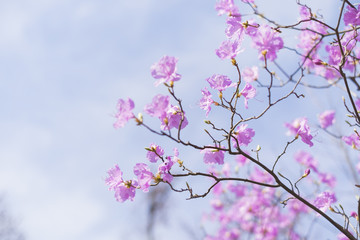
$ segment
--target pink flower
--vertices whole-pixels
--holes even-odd
[[[159,94],[154,97],[151,104],[146,105],[144,109],[145,112],[154,117],[158,117],[162,123],[161,125],[161,129],[164,130],[168,130],[172,128],[179,128],[180,122],[182,118],[182,114],[179,107],[178,106],[174,106],[169,103],[169,96],[163,96]],[[182,123],[181,128],[183,128],[187,126],[188,122],[185,116],[184,115],[184,119]]]
[[[215,149],[210,149],[206,148],[206,149],[201,150],[201,154],[202,152],[204,155],[204,162],[207,164],[220,164],[218,165],[224,164],[224,151],[219,150]]]
[[[335,111],[333,110],[328,110],[322,113],[318,116],[318,119],[320,123],[321,128],[323,128],[325,129],[330,126],[335,122]]]
[[[152,103],[145,106],[144,111],[151,116],[154,117],[162,118],[165,117],[166,113],[167,110],[170,104],[169,101],[170,101],[170,97],[168,96],[164,96],[160,94],[158,94],[152,99]]]
[[[332,175],[328,173],[319,173],[319,177],[321,182],[327,184],[329,187],[334,188],[336,183],[336,178]]]
[[[235,37],[233,38],[241,39],[243,34],[244,29],[243,25],[241,21],[241,16],[229,16],[227,20],[227,27],[225,31],[227,37],[230,38]]]
[[[134,168],[134,173],[138,178],[138,184],[141,189],[145,192],[147,192],[149,191],[150,183],[152,180],[154,176],[147,165],[144,163],[137,163]]]
[[[260,59],[264,59],[263,55],[263,51],[266,51],[266,58],[271,61],[275,60],[277,57],[276,53],[281,49],[283,48],[283,42],[282,38],[278,36],[279,34],[273,30],[270,26],[264,25],[266,26],[261,26],[257,29],[257,33],[253,37],[253,44],[255,48],[257,48],[260,54]]]
[[[295,160],[299,163],[305,166],[306,167],[311,169],[315,171],[315,172],[319,171],[317,169],[318,163],[313,157],[312,155],[307,152],[303,151],[298,151],[294,156]]]
[[[351,134],[353,135],[347,136],[342,137],[342,139],[345,143],[349,145],[353,148],[359,149],[360,147],[360,140],[359,136],[355,133]]]
[[[300,6],[300,16],[301,20],[311,19],[309,18],[311,18],[311,14],[308,8],[304,6]]]
[[[236,85],[236,83],[233,83],[228,77],[224,75],[215,74],[211,77],[206,79],[206,80],[210,85],[210,87],[219,91],[222,91],[226,89],[227,88],[231,87],[235,87]]]
[[[347,6],[347,12],[345,12],[344,17],[344,21],[345,25],[347,25],[351,24],[355,26],[360,24],[360,6],[358,6],[358,9],[355,9],[350,6]]]
[[[178,151],[175,147],[174,152],[174,156],[172,157],[168,156],[170,157],[165,158],[164,162],[159,166],[158,171],[158,175],[159,173],[162,177],[163,181],[170,183],[173,179],[173,177],[169,172],[174,164],[175,163],[178,161]]]
[[[337,239],[340,240],[349,240],[349,238],[345,235],[343,233],[339,233],[337,236]]]
[[[249,128],[246,127],[249,125],[245,124],[241,124],[237,129],[237,130],[235,133],[237,141],[234,141],[234,147],[245,145],[246,147],[252,141],[252,137],[254,137],[255,133],[255,132],[253,129]]]
[[[256,94],[256,90],[251,84],[247,83],[246,84],[244,88],[240,93],[241,96],[244,96],[244,101],[245,107],[247,110],[248,106],[248,100],[254,98]]]
[[[250,67],[243,69],[242,74],[242,78],[245,82],[249,83],[257,80],[258,78],[258,67],[256,66],[252,66],[254,67],[248,68]]]
[[[331,205],[332,204],[337,201],[334,193],[327,191],[324,192],[318,195],[314,202],[314,205],[322,211],[325,212]]]
[[[208,115],[211,110],[211,104],[215,103],[214,102],[212,99],[212,95],[211,94],[207,89],[206,87],[202,90],[202,94],[203,96],[200,100],[200,108],[206,111],[206,117],[208,117]]]
[[[174,128],[178,129],[182,118],[182,114],[179,107],[177,106],[173,106],[171,105],[168,109],[166,113],[166,117],[162,119],[162,123],[161,128],[163,130],[169,130],[173,128]],[[181,128],[182,129],[186,127],[188,123],[188,121],[184,115],[184,120],[182,121]]]
[[[135,117],[132,111],[134,108],[134,102],[129,98],[126,100],[119,99],[118,101],[117,108],[117,112],[115,115],[116,121],[113,126],[115,127],[113,128],[119,128],[124,127],[127,122],[132,118],[136,118]]]
[[[151,144],[149,148],[150,150],[150,151],[148,150],[147,154],[147,158],[150,162],[155,163],[161,158],[159,157],[162,157],[164,153],[164,151],[160,146],[153,144]]]
[[[227,40],[223,42],[222,43],[219,48],[215,50],[216,55],[221,59],[231,59],[235,58],[237,54],[243,51],[240,47],[242,39],[238,39],[240,40],[230,41],[232,40]]]
[[[358,98],[355,102],[356,107],[359,112],[360,110],[360,98]]]
[[[295,119],[291,124],[287,123],[285,123],[285,126],[289,129],[288,134],[292,134],[296,136],[300,136],[302,141],[310,146],[310,147],[313,146],[313,143],[311,142],[312,138],[313,138],[311,134],[310,129],[307,123],[307,119],[305,118],[297,118],[299,119]]]
[[[218,13],[218,15],[222,15],[225,14],[230,15],[234,15],[239,13],[238,7],[235,5],[233,0],[221,0],[217,2],[215,6],[215,9]]]
[[[238,164],[239,166],[243,166],[250,161],[244,156],[242,155],[236,155],[235,160]]]
[[[160,60],[160,61],[156,63],[151,66],[151,74],[155,79],[159,79],[153,84],[156,86],[160,85],[162,83],[169,83],[175,81],[177,81],[181,79],[181,75],[177,73],[176,72],[176,64],[178,60],[177,58],[167,56],[163,56]]]
[[[106,178],[105,181],[106,184],[109,185],[109,190],[114,190],[115,192],[115,197],[117,201],[122,202],[129,200],[133,201],[135,195],[135,191],[137,186],[137,182],[134,180],[124,181],[122,177],[122,172],[117,164],[115,167],[108,170],[109,177]]]

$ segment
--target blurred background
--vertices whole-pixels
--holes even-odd
[[[198,0],[161,0],[151,1],[109,0],[105,1],[89,0],[17,0],[7,1],[1,0],[0,6],[0,208],[12,234],[10,239],[45,240],[85,240],[145,239],[154,235],[156,240],[169,239],[200,239],[203,235],[200,221],[202,214],[209,207],[208,199],[185,200],[188,194],[176,194],[163,187],[149,194],[138,192],[134,202],[118,203],[104,183],[107,170],[117,164],[124,170],[125,178],[132,178],[132,170],[134,163],[147,161],[145,148],[152,143],[167,144],[166,140],[154,136],[130,122],[125,128],[116,130],[112,127],[117,99],[131,97],[135,102],[135,112],[141,112],[144,106],[158,93],[166,94],[167,90],[161,86],[155,88],[150,73],[150,66],[164,55],[179,57],[178,72],[184,77],[176,86],[177,94],[183,99],[191,126],[184,136],[198,141],[208,139],[202,130],[205,113],[197,107],[205,79],[215,73],[226,74],[236,80],[236,72],[228,61],[221,61],[213,52],[225,38],[225,17],[219,17],[214,9],[215,1],[206,2]],[[295,1],[260,1],[256,2],[270,17],[291,22],[297,21],[298,8]],[[180,157],[193,167],[203,166],[199,152],[180,151]],[[318,9],[330,19],[338,8],[338,1],[332,1],[327,6],[312,2],[313,9]],[[257,63],[257,53],[245,54],[237,59],[242,68]],[[280,152],[283,146],[276,147],[276,143],[268,142],[269,148],[264,152],[273,157]],[[289,105],[284,105],[276,111],[288,114],[288,122],[300,115],[286,110]],[[279,139],[286,141],[285,128],[278,132]],[[175,145],[168,144],[164,147],[170,156]],[[269,126],[259,125],[266,135]],[[267,136],[262,140],[264,144],[273,136]],[[288,35],[288,39],[295,39],[295,35]],[[221,115],[212,115],[217,119],[221,120]],[[199,193],[205,190],[200,184]],[[277,125],[283,127],[282,122]]]

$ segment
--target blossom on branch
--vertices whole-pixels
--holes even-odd
[[[166,112],[169,106],[170,102],[170,97],[168,96],[164,96],[160,94],[158,94],[152,99],[152,103],[151,104],[147,104],[144,109],[145,113],[146,113],[153,117],[163,118],[166,116]]]
[[[115,192],[115,197],[117,201],[122,202],[129,200],[133,201],[133,200],[135,196],[135,192],[137,185],[138,185],[136,180],[134,180],[124,181],[122,177],[122,172],[117,164],[115,167],[108,170],[108,174],[109,176],[105,179],[105,183],[109,186],[109,190],[114,190]]]
[[[150,183],[153,179],[154,176],[147,164],[143,163],[137,163],[134,167],[134,174],[138,177],[138,181],[137,181],[140,188],[141,189],[145,192],[147,192],[149,191]]]
[[[307,144],[311,147],[313,146],[312,140],[313,136],[311,134],[310,128],[307,123],[307,118],[297,118],[299,119],[295,119],[291,124],[289,123],[285,123],[285,126],[289,129],[288,134],[289,135],[295,135],[296,137],[300,136],[302,141]]]
[[[256,136],[255,135],[255,131],[251,128],[248,128],[248,125],[246,124],[241,124],[234,133],[236,137],[236,140],[234,140],[234,147],[236,148],[243,145],[248,146],[248,144],[252,141],[252,137]]]
[[[201,91],[203,96],[200,100],[200,108],[206,111],[206,118],[211,110],[211,104],[215,103],[214,102],[212,99],[212,95],[211,94],[207,89],[205,86],[204,89]]]
[[[119,128],[124,127],[127,122],[132,118],[136,118],[135,117],[132,111],[134,108],[134,103],[129,97],[127,100],[119,99],[117,105],[117,113],[115,114],[116,122],[113,124],[114,128]]]
[[[174,128],[178,129],[181,121],[183,117],[183,120],[181,125],[181,129],[182,129],[187,126],[188,122],[185,116],[183,116],[184,114],[178,106],[175,106],[171,105],[169,101],[170,101],[169,96],[164,96],[160,94],[158,94],[153,98],[152,103],[145,106],[144,111],[153,117],[158,117],[162,124],[161,125],[161,129],[166,130],[171,130],[169,129]]]
[[[202,150],[199,152],[204,154],[204,162],[207,164],[217,164],[221,165],[224,164],[224,151],[223,151],[216,149],[211,149],[207,148]]]
[[[163,156],[164,152],[164,150],[159,146],[155,144],[151,144],[149,148],[147,148],[148,152],[147,153],[147,158],[150,162],[155,163]]]
[[[239,95],[244,97],[244,103],[246,110],[248,107],[248,100],[254,98],[256,94],[256,90],[251,84],[247,83],[246,83],[245,87],[243,89],[239,94]]]
[[[221,43],[220,47],[219,48],[215,50],[216,55],[221,59],[234,59],[237,55],[239,53],[243,51],[244,50],[240,48],[241,46],[242,39],[231,41],[233,40],[227,40]]]
[[[355,26],[360,24],[360,6],[359,4],[358,9],[355,9],[350,6],[347,6],[347,10],[344,15],[344,21],[345,25],[347,25],[351,24]]]
[[[215,74],[209,78],[206,79],[206,80],[210,85],[210,87],[216,90],[221,91],[225,90],[227,88],[231,87],[235,87],[236,85],[236,83],[233,83],[231,80],[231,79],[224,75]]]
[[[165,158],[163,163],[159,166],[158,171],[158,175],[160,175],[163,181],[170,183],[173,179],[173,177],[169,172],[174,164],[178,161],[178,156],[179,154],[177,148],[175,148],[174,151],[174,156],[169,156]]]
[[[238,7],[234,4],[234,0],[218,0],[220,1],[216,2],[215,9],[218,13],[218,15],[224,15],[222,14],[233,15],[238,15],[239,13]]]
[[[241,21],[241,16],[229,16],[227,20],[227,27],[225,31],[226,35],[228,38],[232,38],[241,39],[243,34],[244,28],[243,24]]]
[[[318,195],[314,202],[314,205],[322,211],[324,212],[331,207],[331,204],[335,203],[337,200],[334,193],[327,191],[324,192]]]
[[[155,79],[159,79],[153,84],[156,86],[160,85],[162,83],[169,83],[180,80],[181,79],[181,75],[175,72],[177,71],[176,64],[178,60],[178,59],[174,57],[164,56],[159,60],[159,61],[151,66],[151,74]]]
[[[273,61],[277,58],[277,52],[281,49],[283,48],[283,42],[282,38],[278,36],[279,34],[269,26],[265,25],[261,25],[257,30],[256,34],[252,38],[253,42],[253,46],[259,51],[260,55],[259,54],[260,59],[264,59],[264,52],[266,56],[267,61],[268,60]]]

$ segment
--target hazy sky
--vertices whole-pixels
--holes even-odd
[[[146,153],[144,148],[154,141],[151,135],[131,124],[124,129],[116,130],[112,128],[117,98],[133,97],[137,112],[159,92],[166,93],[164,88],[155,88],[149,70],[151,65],[165,55],[175,56],[179,58],[178,70],[183,76],[183,85],[179,84],[178,93],[183,96],[187,108],[196,113],[201,89],[204,85],[204,79],[215,73],[234,74],[232,64],[218,59],[214,51],[224,39],[225,17],[217,17],[214,7],[215,1],[185,0],[161,0],[151,1],[109,0],[105,1],[87,0],[14,0],[0,2],[0,120],[0,191],[5,193],[10,209],[28,240],[77,240],[82,239],[93,240],[140,239],[144,226],[146,214],[144,194],[139,193],[134,203],[118,204],[104,184],[107,169],[118,163],[130,178],[133,165],[138,161],[144,161]],[[199,223],[201,208],[207,200],[185,201],[186,195],[171,194],[167,221],[173,224],[169,229],[159,229],[164,237],[178,230],[177,239],[184,239],[185,230],[173,225],[177,222],[186,222],[194,228]],[[238,60],[242,66],[249,66],[256,62],[256,56],[245,56]],[[290,11],[277,11],[277,18],[297,17]],[[204,112],[200,111],[192,116],[204,118]],[[201,155],[190,153],[183,156],[196,156],[201,162]],[[289,1],[271,1],[275,5]],[[264,9],[272,9],[268,2]],[[289,8],[297,12],[293,3]],[[314,6],[330,9],[330,6]],[[199,95],[185,100],[185,96],[194,96]],[[267,1],[258,1],[259,5]],[[141,229],[132,233],[136,228]]]

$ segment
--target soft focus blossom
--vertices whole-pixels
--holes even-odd
[[[327,173],[319,173],[319,177],[321,182],[327,184],[329,187],[334,188],[336,184],[336,180],[335,176],[331,175],[333,174]]]
[[[134,173],[138,178],[138,184],[141,189],[145,192],[147,192],[149,191],[150,183],[152,180],[154,176],[149,167],[144,163],[137,163],[134,167]]]
[[[151,116],[154,117],[162,118],[165,117],[166,113],[167,110],[170,104],[170,97],[168,96],[164,96],[160,94],[158,94],[152,99],[152,103],[145,106],[144,111]]]
[[[227,40],[223,42],[222,43],[219,48],[215,50],[216,55],[221,59],[231,59],[235,58],[237,54],[243,51],[244,50],[240,48],[241,46],[242,39],[237,39],[239,40]]]
[[[115,127],[113,128],[119,128],[124,127],[124,126],[131,118],[135,118],[135,117],[132,111],[134,108],[134,103],[129,97],[127,100],[119,99],[117,105],[117,112],[115,115],[116,121],[113,126]]]
[[[360,112],[360,98],[359,98],[357,100],[356,98],[355,104],[358,112],[359,110]]]
[[[317,22],[313,21],[308,21],[301,24],[306,29],[310,30],[301,31],[299,37],[297,46],[303,54],[302,59],[305,63],[304,66],[308,68],[313,69],[313,67],[318,74],[324,70],[323,64],[317,65],[312,61],[319,58],[317,53],[321,46],[321,43],[319,43],[321,36],[320,34],[327,34],[327,27]],[[303,18],[308,18],[308,14],[310,14],[306,8],[302,6],[300,14]],[[309,57],[305,59],[305,56]]]
[[[256,22],[254,19],[249,19],[251,20],[247,20],[244,24],[244,29],[245,34],[246,34],[251,37],[255,37],[257,33],[258,29],[260,25],[257,23]]]
[[[233,15],[238,15],[239,13],[238,7],[234,4],[234,0],[220,0],[216,2],[215,9],[218,13],[218,15],[224,15],[222,14]]]
[[[346,136],[342,137],[342,140],[347,144],[353,147],[353,148],[360,149],[360,140],[359,136],[355,133],[351,134],[350,136]]]
[[[307,123],[307,119],[305,118],[297,118],[299,119],[295,119],[291,124],[289,123],[285,123],[285,126],[289,129],[288,134],[291,135],[300,136],[302,141],[310,146],[310,147],[313,146],[312,140],[313,136],[311,134],[310,129]]]
[[[151,144],[147,153],[147,158],[150,162],[155,163],[163,156],[164,152],[164,150],[159,146],[155,144]]]
[[[227,27],[225,31],[227,37],[230,38],[234,38],[241,39],[244,29],[244,27],[241,21],[241,16],[232,16],[227,18]]]
[[[327,191],[324,192],[318,195],[314,202],[314,205],[322,211],[325,212],[331,205],[337,201],[334,193]]]
[[[211,104],[215,103],[214,102],[212,99],[212,95],[211,94],[207,89],[205,86],[203,90],[202,89],[202,93],[203,97],[200,100],[200,108],[206,111],[206,117],[208,117],[208,115],[211,110]]]
[[[276,59],[277,57],[277,52],[281,49],[283,48],[283,42],[282,38],[277,35],[280,35],[269,26],[265,25],[258,27],[256,34],[252,38],[253,46],[259,51],[260,55],[260,59],[264,59],[263,53],[266,51],[266,59],[272,61]]]
[[[160,85],[162,83],[169,83],[175,81],[177,81],[181,79],[181,75],[177,73],[176,74],[177,67],[176,69],[176,64],[178,60],[175,57],[163,56],[159,61],[151,66],[151,74],[155,79],[159,79],[153,84],[156,86]]]
[[[333,110],[328,110],[322,113],[318,116],[318,119],[320,123],[321,128],[325,129],[330,126],[335,122],[335,111]]]
[[[243,68],[242,74],[242,78],[245,82],[249,83],[257,80],[258,78],[258,67],[256,66],[254,66],[250,68],[248,67],[244,69]]]
[[[220,164],[218,165],[224,164],[224,151],[223,151],[216,149],[211,149],[207,148],[200,151],[203,155],[204,153],[204,162],[207,164]]]
[[[347,10],[344,15],[344,21],[345,25],[347,25],[351,24],[355,26],[360,24],[360,6],[359,4],[358,9],[355,9],[350,6],[347,6]]]
[[[243,89],[240,93],[240,95],[244,97],[244,102],[246,110],[248,107],[248,100],[254,98],[256,94],[256,90],[251,84],[247,83],[246,83],[245,87]]]
[[[317,169],[318,163],[313,157],[312,155],[307,152],[303,151],[298,151],[294,156],[295,160],[299,163],[305,166],[306,167],[311,169],[315,171],[315,172],[319,171]]]
[[[239,166],[243,166],[250,161],[243,155],[236,155],[235,160],[238,164]]]
[[[236,83],[233,83],[230,78],[224,75],[215,74],[209,78],[206,79],[206,80],[210,85],[210,87],[219,91],[223,91],[227,88],[231,87],[235,87],[236,85]]]
[[[300,19],[302,20],[306,20],[311,18],[311,14],[309,9],[308,8],[304,6],[300,6]]]
[[[246,124],[241,124],[237,129],[235,133],[237,141],[238,142],[234,141],[234,147],[237,147],[237,143],[240,146],[244,145],[247,146],[252,141],[252,137],[254,137],[255,133],[255,132],[252,128],[248,128],[248,125]]]

